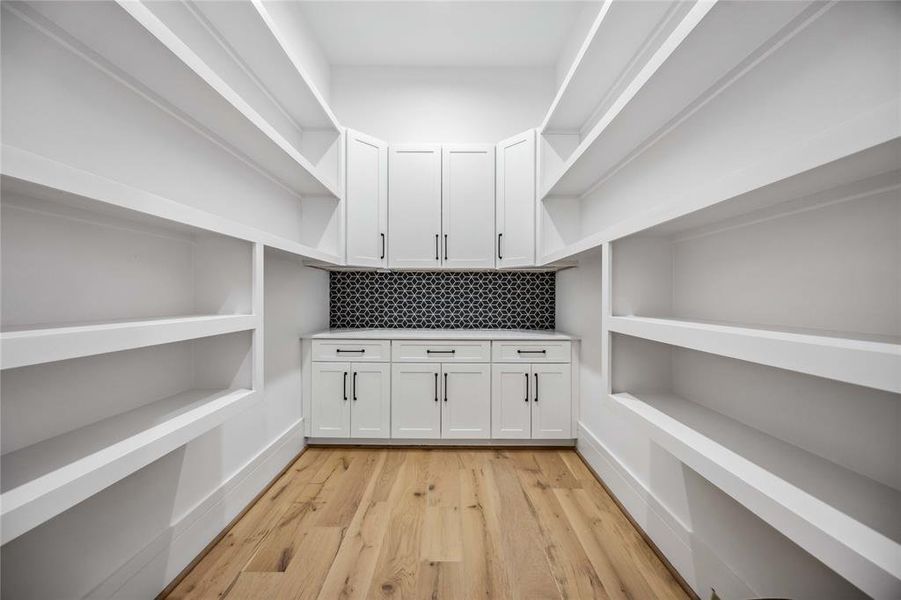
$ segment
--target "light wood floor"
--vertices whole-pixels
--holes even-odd
[[[663,599],[688,597],[573,450],[405,449],[309,448],[181,581],[168,598],[317,598],[327,600],[342,598],[570,598]]]

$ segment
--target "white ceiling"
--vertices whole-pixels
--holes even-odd
[[[296,2],[331,65],[343,66],[368,66],[547,67],[555,64],[586,3],[566,0],[522,1],[475,1],[458,0],[424,1],[316,1]]]

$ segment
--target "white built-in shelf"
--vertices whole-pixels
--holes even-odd
[[[585,232],[581,238],[561,248],[550,249],[537,262],[542,265],[555,264],[593,250],[608,242],[654,228],[659,235],[671,234],[697,226],[711,218],[720,219],[825,192],[840,186],[898,171],[898,159],[901,154],[901,121],[897,117],[898,105],[894,104],[884,106],[857,119],[831,127],[818,136],[769,154],[756,163],[714,179],[702,187],[686,191],[677,191],[672,197],[664,198],[653,208],[624,220],[612,223],[597,232]],[[667,228],[661,225],[678,219],[686,225]],[[723,214],[715,211],[723,204]]]
[[[621,2],[605,0],[557,93],[540,128],[544,134],[577,134],[584,137],[611,106],[649,58],[672,33],[693,6],[693,2]]]
[[[221,65],[216,70],[191,48],[185,41],[143,2],[121,1],[73,5],[66,3],[40,3],[10,8],[54,31],[53,35],[70,39],[90,49],[91,58],[135,89],[154,95],[176,114],[186,117],[210,137],[227,145],[233,153],[244,158],[261,170],[300,195],[338,197],[337,171],[331,178],[308,159],[299,140],[288,140],[284,131],[277,128],[240,94],[223,78]],[[253,3],[237,3],[249,6],[245,25],[261,31],[269,29]],[[325,111],[320,104],[312,121],[321,121]],[[327,114],[328,127],[339,133]],[[192,27],[197,30],[205,27],[199,21]],[[295,74],[294,78],[303,80],[303,76]],[[183,6],[179,3],[164,3]]]
[[[6,543],[50,519],[225,421],[245,408],[254,400],[256,392],[246,389],[227,390],[194,390],[179,394],[6,454],[2,458],[2,528],[2,544]]]
[[[0,333],[0,367],[6,369],[145,347],[256,329],[258,318],[253,315],[195,315],[170,318],[157,318],[62,326],[18,328]]]
[[[873,388],[901,394],[901,344],[826,335],[817,335],[786,330],[755,328],[695,321],[630,316],[612,316],[607,323],[610,331],[672,345]]]
[[[610,396],[612,401],[636,418],[654,440],[680,460],[822,562],[874,598],[895,597],[901,586],[901,492],[770,436],[693,402],[669,395],[617,393]]]
[[[543,182],[540,196],[556,196],[579,197],[589,193],[607,173],[643,144],[659,135],[661,130],[672,126],[672,120],[703,96],[714,92],[717,82],[802,12],[805,3],[785,3],[764,13],[742,3],[720,2],[696,2],[675,27],[667,26],[671,33],[656,48],[614,100],[600,106],[606,109],[557,171]],[[710,48],[717,48],[715,60],[711,60]],[[593,66],[590,59],[585,68]],[[603,62],[603,56],[593,62]]]
[[[3,189],[63,204],[103,211],[107,210],[122,216],[132,213],[132,217],[144,215],[210,232],[259,243],[296,255],[329,264],[341,264],[344,260],[337,255],[236,222],[187,205],[9,145],[3,145],[0,163]]]

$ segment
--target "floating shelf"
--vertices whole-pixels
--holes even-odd
[[[75,6],[64,3],[35,4],[11,9],[56,30],[89,48],[95,60],[112,67],[138,89],[149,89],[180,115],[184,115],[240,156],[297,194],[330,197],[339,197],[337,169],[333,178],[328,177],[304,155],[299,141],[292,143],[214,69],[196,53],[143,3],[124,1]],[[257,25],[263,27],[262,19],[257,15]]]
[[[0,333],[0,368],[6,369],[176,342],[254,329],[259,319],[253,315],[200,315],[171,318],[161,318],[41,328],[26,328]]]
[[[247,389],[229,390],[195,390],[182,393],[9,453],[2,457],[2,544],[12,540],[222,423],[248,406],[256,396],[255,392]]]
[[[754,429],[700,405],[674,396],[618,393],[609,398],[638,421],[654,440],[680,460],[822,562],[868,594],[878,598],[895,597],[901,587],[901,520],[898,516],[901,495],[898,491]]]
[[[614,316],[609,319],[608,326],[610,331],[676,346],[770,366],[901,394],[901,344],[891,343],[775,330],[682,320],[627,316]]]
[[[133,216],[144,215],[203,230],[263,244],[298,256],[336,265],[343,262],[340,256],[242,224],[92,173],[7,145],[3,145],[0,166],[3,177],[3,188],[61,203],[112,211],[131,212]]]

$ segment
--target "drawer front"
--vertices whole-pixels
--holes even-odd
[[[392,362],[408,362],[473,363],[490,362],[490,341],[433,341],[429,340],[401,341],[392,341]]]
[[[314,340],[312,342],[312,361],[367,362],[388,362],[390,358],[390,342],[377,340]]]
[[[492,352],[493,362],[502,363],[571,363],[571,342],[566,341],[560,342],[536,342],[494,342]]]

